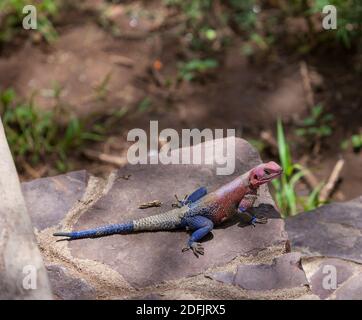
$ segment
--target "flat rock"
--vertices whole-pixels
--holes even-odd
[[[236,216],[234,220],[214,230],[211,236],[204,241],[205,255],[196,260],[191,252],[181,253],[189,236],[185,231],[142,233],[126,235],[116,235],[100,238],[71,241],[69,245],[72,255],[76,258],[95,260],[104,264],[117,271],[128,282],[134,287],[139,288],[158,284],[165,281],[183,278],[199,274],[210,268],[224,265],[240,255],[249,255],[271,246],[280,245],[286,245],[287,239],[284,229],[284,222],[275,208],[267,186],[263,186],[260,191],[259,200],[256,204],[256,213],[262,213],[271,218],[266,225],[258,225],[254,228],[241,223],[241,218]],[[214,157],[210,164],[192,165],[128,165],[120,169],[113,184],[107,193],[103,196],[87,211],[80,218],[73,230],[93,228],[98,226],[136,219],[156,214],[170,210],[174,193],[181,197],[201,186],[207,186],[209,191],[213,190],[255,166],[261,162],[258,153],[245,141],[241,139],[236,139],[235,172],[228,176],[222,176],[215,173],[217,157],[225,151],[225,139],[219,139],[202,144],[202,149],[215,148]],[[139,204],[153,200],[160,200],[164,204],[159,208],[152,208],[144,210],[138,209]],[[191,150],[179,149],[180,154]],[[131,175],[128,180],[121,178],[127,175]]]
[[[286,229],[293,249],[300,251],[309,256],[325,256],[351,260],[362,264],[362,254],[360,249],[362,246],[362,197],[355,198],[357,199],[342,203],[334,203],[323,206],[309,212],[302,213],[294,217],[286,219]]]
[[[362,275],[360,272],[358,275],[353,277],[346,282],[342,287],[337,290],[335,295],[335,299],[340,300],[361,300],[362,298]]]
[[[308,284],[305,274],[301,267],[300,260],[300,253],[289,253],[274,259],[272,264],[239,264],[235,272],[217,272],[210,275],[211,278],[224,283],[236,285],[246,290],[267,290],[293,288],[303,286]]]
[[[214,272],[210,274],[207,274],[207,277],[226,284],[230,284],[234,285],[235,283],[235,272],[229,271],[220,271],[218,272]]]
[[[362,266],[354,262],[335,258],[321,257],[310,257],[302,259],[302,264],[308,280],[312,293],[323,299],[356,299],[356,297],[362,298],[361,291],[362,285],[361,281],[362,277]]]
[[[36,179],[30,182],[25,182],[21,184],[22,192],[24,196],[27,208],[33,224],[33,226],[40,230],[56,225],[61,221],[76,202],[81,199],[87,186],[88,176],[87,172],[83,170],[53,177]]]
[[[70,275],[69,271],[65,267],[58,265],[49,265],[47,267],[48,275],[52,289],[53,294],[56,299],[67,300],[86,300],[95,298],[95,289],[84,280],[84,279]]]
[[[308,283],[300,264],[300,253],[289,253],[275,259],[271,265],[264,264],[258,265],[239,265],[234,280],[235,284],[246,290],[263,290],[280,289],[298,287],[309,284]]]

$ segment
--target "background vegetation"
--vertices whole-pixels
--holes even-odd
[[[53,102],[50,108],[38,104],[35,99],[40,92],[34,92],[29,96],[20,96],[12,86],[0,84],[1,116],[19,172],[26,178],[37,176],[34,171],[44,175],[48,171],[40,171],[42,166],[51,167],[51,174],[89,165],[89,160],[83,151],[92,145],[100,152],[104,151],[104,143],[108,143],[110,138],[121,135],[120,127],[126,126],[126,117],[144,119],[156,108],[159,95],[166,101],[162,108],[171,112],[175,95],[184,84],[194,88],[211,84],[224,68],[227,52],[237,45],[240,59],[246,59],[250,65],[263,66],[272,64],[286,56],[294,61],[305,61],[326,52],[337,52],[339,61],[349,63],[349,71],[355,79],[360,79],[362,70],[362,3],[358,0],[297,0],[293,1],[275,0],[229,0],[223,1],[199,0],[127,1],[102,1],[100,6],[87,1],[82,4],[72,4],[67,1],[53,0],[36,1],[39,28],[29,33],[21,28],[23,16],[22,7],[35,1],[19,0],[3,0],[0,4],[0,54],[6,58],[26,44],[46,50],[53,49],[64,30],[70,8],[80,16],[89,18],[117,41],[134,40],[166,34],[176,25],[181,54],[177,53],[172,57],[169,70],[165,61],[157,57],[145,74],[157,82],[157,95],[149,91],[131,107],[116,106],[109,100],[112,72],[108,72],[90,92],[92,102],[102,107],[107,104],[106,111],[85,116],[75,111],[76,106],[69,106],[62,98],[62,87],[54,85],[51,91]],[[303,111],[295,121],[275,121],[266,139],[251,130],[245,134],[265,157],[279,159],[284,169],[282,180],[274,182],[274,190],[278,204],[285,216],[293,215],[302,210],[309,210],[329,200],[333,194],[328,194],[328,200],[320,196],[329,176],[319,179],[305,191],[301,186],[309,171],[308,162],[301,164],[308,157],[321,162],[330,149],[328,145],[333,141],[340,152],[358,153],[362,147],[362,128],[357,126],[349,128],[336,138],[339,116],[338,111],[307,82],[306,95],[312,97],[307,103],[307,112]],[[153,12],[163,12],[167,13],[161,23],[143,32],[126,34],[114,17],[119,12],[125,12],[130,25],[137,24],[143,16],[151,17],[151,22],[157,20]],[[338,12],[338,28],[327,32],[321,28],[322,10],[326,4],[336,5]],[[91,160],[97,163],[103,159],[98,156],[98,160]],[[354,82],[358,92],[358,82]],[[124,65],[130,62],[121,61]]]

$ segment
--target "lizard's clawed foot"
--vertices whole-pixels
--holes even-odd
[[[195,242],[194,241],[191,245],[182,249],[182,252],[185,252],[191,249],[196,257],[197,257],[198,259],[199,255],[204,255],[204,250],[203,246],[199,243]]]
[[[187,200],[188,195],[185,196],[183,200],[179,200],[178,196],[176,194],[174,195],[176,199],[176,203],[174,203],[173,202],[172,207],[180,208],[186,204],[187,203],[186,199]]]
[[[257,223],[262,224],[266,224],[268,220],[266,217],[262,216],[256,217],[258,216],[253,216],[250,222],[250,224],[254,227],[255,227]]]

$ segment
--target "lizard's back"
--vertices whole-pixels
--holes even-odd
[[[185,207],[178,208],[159,214],[136,220],[133,221],[135,231],[146,230],[150,231],[163,230],[170,230],[178,228],[181,225],[182,219],[189,210],[188,206],[183,206]]]
[[[244,196],[247,192],[247,188],[245,187],[246,181],[244,176],[238,177],[229,183],[210,193],[190,205],[190,210],[186,214],[186,216],[194,216],[199,215],[204,216],[208,218],[215,224],[219,224],[226,220],[237,212],[237,208],[239,203]]]
[[[217,192],[212,192],[196,202],[191,204],[190,209],[186,212],[186,216],[195,216],[199,215],[208,218],[215,224],[219,224],[227,219],[236,212],[236,206],[232,199],[228,200],[229,199],[224,199],[218,196]]]

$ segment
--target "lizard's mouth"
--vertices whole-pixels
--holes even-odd
[[[279,171],[271,172],[269,171],[265,177],[260,180],[262,183],[270,181],[275,178],[281,175],[283,171],[284,170],[277,170]]]

